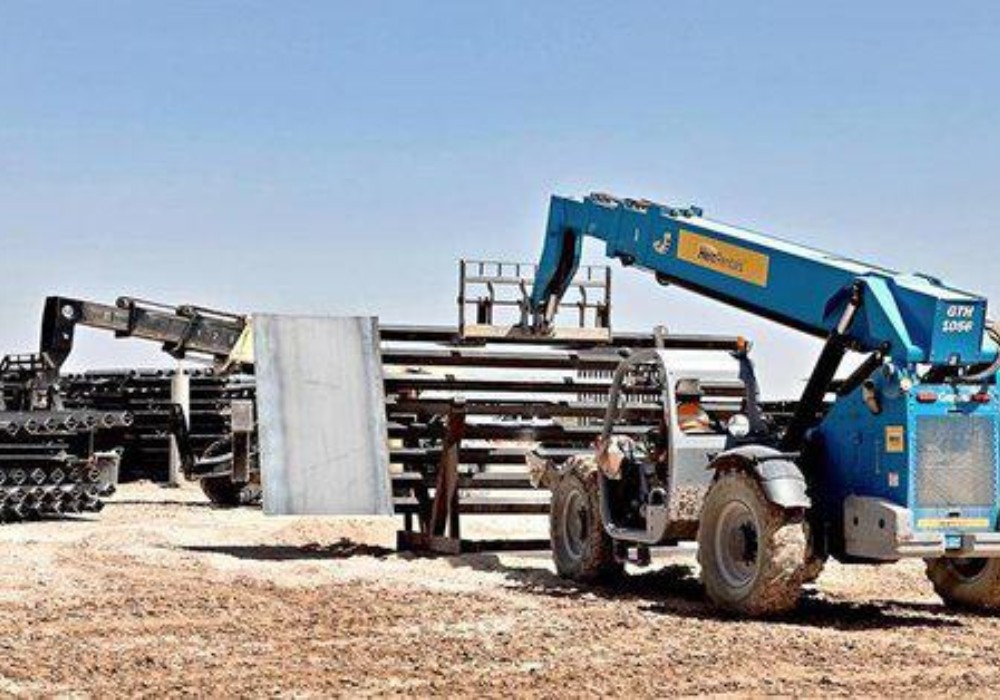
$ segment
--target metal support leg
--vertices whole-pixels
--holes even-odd
[[[421,508],[421,530],[420,534],[409,531],[397,532],[397,546],[402,549],[450,554],[460,554],[463,550],[460,531],[458,480],[458,468],[460,457],[460,449],[466,426],[466,415],[463,401],[454,401],[448,414],[446,431],[442,444],[442,452],[437,468],[434,496],[427,509]],[[420,494],[419,485],[414,492]]]
[[[233,467],[232,480],[236,483],[248,483],[251,477],[250,470],[250,455],[254,429],[256,421],[254,414],[254,402],[249,400],[233,400],[231,404],[231,427],[233,451]]]
[[[458,529],[457,519],[458,501],[457,492],[459,455],[461,443],[465,431],[466,417],[463,404],[456,401],[448,415],[447,430],[442,448],[442,454],[438,469],[434,500],[432,505],[429,529],[429,535],[440,536],[444,535],[446,526],[451,522],[454,530]]]
[[[190,425],[190,378],[185,370],[178,368],[171,381],[171,401],[181,407],[185,421]],[[180,477],[182,462],[179,448],[175,437],[171,434],[170,443],[168,486],[176,487],[180,485]]]

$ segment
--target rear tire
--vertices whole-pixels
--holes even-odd
[[[553,488],[550,513],[550,533],[553,556],[557,572],[562,577],[576,581],[588,583],[613,579],[621,575],[625,566],[614,557],[614,543],[611,537],[606,533],[601,515],[598,470],[592,460],[578,459],[568,463],[563,474]]]
[[[259,504],[262,497],[262,491],[259,485],[254,483],[236,483],[228,476],[201,478],[198,482],[203,492],[215,506],[227,508]]]
[[[983,610],[1000,610],[1000,559],[986,559],[938,558],[926,560],[926,572],[936,592],[948,606],[952,607]]]
[[[259,471],[250,471],[250,482],[234,481],[231,473],[217,476],[204,477],[199,480],[201,489],[214,505],[225,508],[230,508],[242,506],[258,505],[262,500],[262,491]],[[202,460],[234,453],[231,439],[224,439],[212,443],[205,451]],[[252,458],[251,469],[256,466],[256,460]]]
[[[704,502],[698,530],[698,556],[702,581],[709,599],[722,610],[753,617],[776,615],[793,609],[799,600],[806,575],[807,545],[806,526],[802,518],[793,518],[781,508],[769,502],[756,479],[741,471],[722,473],[710,488]]]

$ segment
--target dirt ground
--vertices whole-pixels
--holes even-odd
[[[268,518],[254,510],[215,510],[194,489],[125,485],[102,514],[89,518],[1,526],[0,545],[6,565],[0,571],[0,693],[12,695],[75,695],[116,696],[197,694],[215,696],[441,695],[538,696],[708,694],[906,695],[981,694],[1000,686],[999,621],[993,617],[954,613],[943,608],[925,581],[919,562],[875,568],[830,566],[798,612],[778,622],[746,622],[720,618],[704,603],[690,551],[659,559],[651,570],[634,571],[620,590],[579,588],[562,582],[551,572],[547,555],[482,555],[435,559],[400,556],[388,551],[395,527],[394,521]],[[479,528],[487,536],[506,526],[485,524]],[[526,528],[544,532],[544,520]]]

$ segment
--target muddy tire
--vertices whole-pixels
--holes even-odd
[[[255,505],[261,502],[262,494],[260,486],[254,483],[236,483],[228,476],[219,476],[200,479],[199,483],[203,492],[215,506],[230,508],[248,505]]]
[[[822,574],[825,568],[826,560],[818,557],[809,557],[803,569],[802,584],[811,584],[816,582]]]
[[[591,460],[575,460],[565,466],[565,473],[560,476],[552,491],[550,518],[550,533],[553,556],[557,572],[562,577],[576,581],[589,583],[614,579],[623,572],[623,564],[615,560],[613,540],[605,532],[600,510],[600,498],[597,467]]]
[[[926,560],[926,572],[936,592],[948,606],[962,608],[984,610],[1000,610],[1000,559],[981,559],[938,558]]]
[[[818,556],[815,551],[812,530],[808,522],[805,524],[805,532],[807,540],[806,561],[803,573],[803,584],[811,584],[815,583],[824,571],[827,560],[827,556]]]
[[[698,556],[703,584],[711,601],[721,609],[744,616],[759,617],[780,614],[796,607],[806,575],[807,545],[806,526],[801,517],[792,518],[782,509],[770,503],[756,480],[744,472],[735,471],[722,474],[710,488],[704,502],[698,532]]]

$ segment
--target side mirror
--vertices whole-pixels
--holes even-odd
[[[750,431],[750,422],[746,415],[740,414],[734,414],[728,421],[726,425],[727,432],[734,438],[743,438],[749,435]]]

